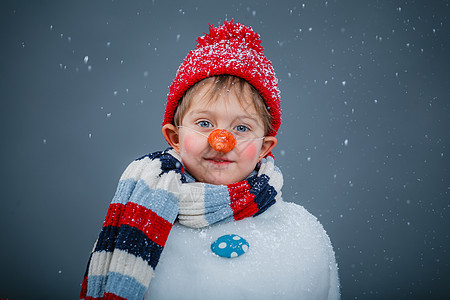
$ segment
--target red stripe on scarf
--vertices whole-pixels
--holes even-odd
[[[105,221],[103,226],[114,226],[129,225],[145,233],[147,237],[160,246],[164,247],[166,241],[172,226],[172,224],[163,218],[159,216],[151,210],[132,202],[129,202],[125,205],[118,203],[114,203],[110,205]]]
[[[166,241],[168,237],[170,231],[172,227],[172,224],[163,218],[159,216],[151,210],[139,205],[131,202],[127,202],[124,213],[121,218],[119,225],[128,225],[134,227],[143,232],[154,242],[160,246],[164,247]]]
[[[120,219],[125,209],[125,205],[124,205],[120,203],[112,203],[108,208],[107,214],[105,220],[103,224],[103,227],[110,226],[114,226],[118,227]]]
[[[88,280],[88,276],[86,276],[83,278],[82,285],[80,295],[80,299],[85,299],[87,294],[87,288]]]
[[[233,211],[234,219],[239,220],[252,216],[259,211],[257,205],[254,201],[255,196],[250,193],[251,187],[246,180],[242,182],[235,183],[227,186],[229,190],[230,200],[230,206]]]

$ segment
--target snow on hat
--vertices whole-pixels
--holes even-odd
[[[209,26],[209,33],[198,38],[196,49],[190,51],[177,71],[176,76],[170,87],[163,125],[174,122],[174,114],[180,100],[188,89],[196,83],[208,77],[219,75],[234,75],[247,81],[260,93],[272,117],[272,128],[268,135],[275,136],[281,124],[280,93],[276,76],[271,62],[264,56],[260,36],[249,27],[239,23],[235,23],[231,20],[218,27]]]

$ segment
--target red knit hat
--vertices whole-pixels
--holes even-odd
[[[249,27],[239,23],[235,23],[231,20],[218,27],[209,26],[209,33],[197,39],[197,48],[190,51],[177,71],[176,76],[170,87],[163,125],[174,122],[174,114],[180,100],[185,92],[196,83],[208,77],[219,75],[234,75],[247,81],[261,94],[272,117],[272,130],[267,134],[272,136],[276,135],[281,123],[280,94],[278,87],[278,81],[275,75],[271,62],[264,56],[260,36]]]

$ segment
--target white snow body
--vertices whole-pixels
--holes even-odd
[[[315,217],[300,205],[279,201],[261,215],[227,223],[214,225],[203,229],[192,229],[176,223],[170,233],[145,299],[340,299],[338,272],[333,249],[329,238],[322,226]],[[235,258],[223,258],[216,255],[210,250],[211,243],[221,236],[228,234],[236,234],[246,239],[250,245],[247,253]]]

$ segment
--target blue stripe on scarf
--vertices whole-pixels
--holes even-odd
[[[116,192],[113,198],[111,203],[120,203],[124,204],[127,203],[135,187],[136,183],[137,182],[132,179],[128,179],[119,181],[118,186],[116,190]]]
[[[142,180],[139,180],[129,200],[130,201],[151,210],[159,216],[171,223],[173,223],[177,216],[178,212],[178,201],[177,197],[173,194],[165,190],[158,189],[156,190],[150,189],[146,183]]]
[[[107,226],[102,229],[94,252],[101,251],[113,252],[114,248],[120,249],[139,257],[148,262],[153,269],[155,269],[163,248],[150,239],[141,231],[128,225],[123,225],[119,228],[115,226]]]
[[[103,292],[106,286],[107,279],[108,277],[107,276],[99,275],[91,275],[88,280],[89,280],[86,296],[91,297],[98,298],[102,297],[104,292]]]
[[[104,227],[103,227],[100,233],[94,252],[100,251],[104,251],[111,252],[113,251],[116,244],[116,238],[119,231],[119,228],[115,226],[106,226]]]
[[[205,184],[204,187],[204,199],[205,213],[208,213],[217,210],[217,207],[226,206],[230,206],[230,199],[228,190],[227,186],[216,186]]]
[[[266,210],[273,204],[275,203],[275,197],[277,193],[274,187],[268,184],[270,179],[267,175],[263,174],[259,176],[250,176],[247,180],[251,187],[250,193],[255,195],[254,203],[255,201],[259,211],[253,216],[256,216],[262,213]]]
[[[205,219],[209,224],[213,224],[222,220],[223,222],[224,216],[232,216],[233,212],[230,206],[230,201],[229,192],[227,186],[215,186],[206,184],[204,190]],[[222,209],[218,209],[218,207],[222,207]],[[225,218],[228,220],[231,218]]]
[[[116,248],[127,252],[141,258],[149,263],[152,268],[155,269],[160,257],[163,247],[160,246],[147,237],[143,232],[135,228],[128,225],[122,225],[120,229],[116,244]]]
[[[232,210],[230,207],[225,207],[221,209],[212,213],[205,215],[205,219],[211,224],[217,223],[226,222],[233,220],[234,220],[234,218]]]
[[[111,293],[115,295],[119,295],[119,296],[129,300],[132,299],[142,299],[142,295],[144,295],[147,288],[142,285],[142,284],[132,277],[115,272],[108,272],[108,279],[107,284],[105,290],[106,293]]]

